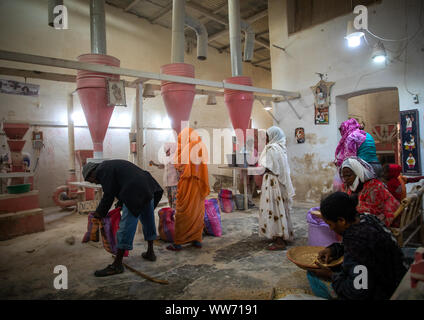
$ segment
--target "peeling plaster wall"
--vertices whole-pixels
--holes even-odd
[[[420,105],[415,105],[405,86],[405,53],[397,59],[389,52],[392,61],[386,65],[379,65],[372,62],[371,55],[372,50],[362,42],[360,47],[353,49],[348,48],[345,40],[347,24],[354,17],[353,13],[289,36],[287,30],[287,0],[269,0],[269,13],[270,43],[286,49],[286,52],[271,46],[272,86],[277,89],[300,91],[302,98],[291,102],[301,116],[299,120],[286,102],[276,106],[276,116],[287,136],[288,150],[293,182],[296,189],[296,197],[297,201],[315,202],[319,200],[319,195],[326,192],[334,177],[335,167],[331,164],[334,159],[334,154],[339,138],[338,127],[348,116],[348,104],[346,95],[364,90],[383,88],[398,88],[400,110],[418,109],[422,120],[424,101],[424,33],[422,32],[409,44],[406,75],[408,90],[420,94]],[[421,0],[385,0],[380,5],[369,7],[369,29],[379,36],[394,39],[405,38],[405,22],[408,21],[409,36],[419,30],[418,17]],[[328,81],[335,81],[331,95],[332,104],[330,108],[330,124],[325,126],[314,126],[314,117],[313,96],[310,88],[320,80],[316,72],[328,74]],[[305,127],[306,144],[297,144],[294,135],[296,127]],[[385,43],[386,48],[392,51],[399,51],[404,43]],[[424,126],[420,126],[420,137],[424,137]],[[408,6],[408,18],[405,18],[405,2]],[[374,39],[368,35],[368,42],[374,43]]]
[[[89,6],[87,1],[78,0],[65,2],[69,16],[69,30],[57,30],[47,26],[47,6],[44,0],[0,1],[0,49],[50,57],[74,60],[80,55],[90,52]],[[170,63],[171,51],[171,31],[106,4],[107,54],[120,58],[122,67],[126,68],[159,73],[162,65]],[[74,84],[32,79],[27,79],[28,83],[40,84],[40,97],[28,97],[0,94],[0,119],[61,124],[67,124],[67,94],[75,90]],[[66,127],[39,126],[44,133],[45,147],[42,152],[35,178],[35,183],[40,192],[40,202],[42,207],[53,205],[52,195],[57,186],[64,185],[68,172],[68,140]],[[144,99],[145,155],[145,166],[159,182],[163,183],[163,171],[147,166],[149,160],[157,160],[157,150],[162,142],[168,141],[172,136],[170,130],[165,130],[163,121],[167,115],[160,94],[156,98]],[[123,129],[109,128],[104,141],[104,158],[129,159],[129,141],[128,136],[135,99],[135,89],[127,88],[126,93],[128,108],[116,106],[109,126],[124,127]],[[206,96],[196,96],[189,124],[198,128],[205,128],[210,131],[214,128],[232,128],[223,97],[217,97],[217,106],[206,106]],[[197,79],[220,81],[231,76],[231,62],[229,53],[219,54],[215,49],[209,48],[208,60],[201,62],[196,59],[196,52],[186,55],[185,62],[195,65]],[[244,75],[251,76],[256,87],[271,88],[271,77],[269,72],[244,63]],[[255,128],[267,128],[272,125],[272,118],[264,111],[260,102],[255,102],[252,115]],[[0,61],[2,67],[76,74],[74,70],[61,69],[27,64]],[[92,144],[88,128],[75,128],[75,149],[92,149]],[[231,171],[218,169],[216,165],[209,165],[210,183],[214,184],[213,173],[217,173],[231,175]],[[74,113],[83,114],[77,94],[74,100]],[[0,155],[8,151],[4,136],[0,136]],[[31,143],[27,142],[23,151],[33,154]],[[23,78],[0,76],[2,78],[24,82]],[[82,126],[87,125],[82,118],[74,124]],[[29,141],[33,127],[25,137]]]

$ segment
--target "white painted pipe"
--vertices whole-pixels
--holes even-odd
[[[0,50],[0,60],[14,61],[17,62],[63,68],[67,69],[82,70],[118,75],[149,80],[166,81],[198,85],[203,86],[212,87],[220,89],[230,89],[279,96],[284,96],[294,98],[296,99],[301,97],[300,92],[294,92],[283,90],[268,89],[250,86],[238,85],[230,83],[207,80],[156,73],[141,71],[136,70],[82,62],[70,60],[35,55],[8,51]]]
[[[246,62],[251,62],[253,58],[254,51],[255,37],[255,33],[253,29],[249,23],[243,20],[241,20],[241,31],[242,29],[245,35],[244,60]]]
[[[105,11],[105,0],[91,0],[90,5],[90,20],[91,42],[91,53],[98,54],[106,54],[106,34]]]
[[[74,126],[74,122],[72,117],[73,113],[73,105],[74,101],[73,99],[73,95],[72,93],[68,95],[67,104],[68,129],[68,139],[69,161],[69,171],[74,172],[75,172],[76,167],[75,160],[75,147]]]
[[[185,17],[185,0],[173,0],[172,26],[172,40],[171,59],[172,63],[184,63],[184,55],[185,39],[184,35]]]
[[[143,108],[143,84],[144,83],[140,82],[137,84],[136,95],[136,140],[137,146],[136,163],[140,168],[144,169],[144,131]]]
[[[241,45],[241,32],[240,9],[240,5],[239,0],[228,0],[229,23],[230,43],[231,59],[232,75],[233,77],[242,75],[242,68]]]
[[[185,19],[185,24],[196,32],[197,42],[197,59],[202,60],[206,60],[207,58],[208,44],[208,35],[206,27],[197,19],[186,14]]]

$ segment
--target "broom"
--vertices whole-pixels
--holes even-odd
[[[165,284],[167,285],[170,283],[166,280],[163,280],[154,278],[147,275],[135,269],[123,262],[123,265],[128,269],[141,277],[153,282],[161,284]],[[111,257],[115,258],[114,256]]]

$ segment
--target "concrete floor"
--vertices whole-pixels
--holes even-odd
[[[246,213],[238,211],[228,214],[222,213],[223,236],[219,238],[205,236],[202,250],[189,247],[179,253],[166,250],[167,242],[155,241],[156,262],[143,261],[140,256],[147,246],[141,233],[137,233],[134,243],[134,249],[124,261],[135,269],[156,278],[169,280],[169,285],[162,285],[148,281],[128,270],[122,274],[105,278],[97,278],[93,276],[93,271],[104,267],[112,262],[111,256],[102,247],[101,243],[80,243],[86,230],[87,216],[56,211],[52,208],[46,218],[46,232],[23,236],[0,243],[0,299],[167,299],[176,300],[227,299],[266,300],[272,298],[274,288],[279,292],[286,290],[299,289],[308,291],[309,287],[305,272],[286,259],[286,252],[271,252],[264,249],[269,243],[258,235],[258,209],[253,209]],[[296,239],[290,246],[307,245],[307,231],[306,214],[311,205],[294,207],[293,218]],[[55,265],[65,265],[68,270],[68,290],[56,290],[53,286],[54,278],[58,275],[53,272]],[[75,243],[71,245],[64,241],[71,236],[75,237]]]

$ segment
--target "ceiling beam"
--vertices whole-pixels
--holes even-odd
[[[173,5],[172,1],[165,7],[164,7],[157,12],[149,21],[154,24],[157,21],[166,14],[172,10]]]
[[[224,9],[228,7],[228,5],[226,4],[222,6],[211,12],[215,15],[216,15]],[[209,18],[205,16],[203,16],[200,18],[199,19],[202,23],[206,23]]]
[[[228,19],[227,19],[215,14],[204,7],[197,4],[195,3],[190,2],[186,3],[186,7],[187,7],[194,10],[208,18],[214,21],[224,25],[224,26],[228,26]]]
[[[134,0],[123,10],[127,12],[130,10],[135,6],[141,2],[143,0]]]
[[[265,58],[260,60],[254,61],[251,63],[256,66],[257,65],[267,61],[270,61],[270,58]]]
[[[250,24],[268,15],[268,11],[266,10],[264,10],[246,19],[244,19],[246,22]],[[228,26],[227,24],[226,26],[227,28],[221,31],[215,33],[209,36],[208,39],[209,42],[213,41],[218,38],[226,35],[229,33]]]

